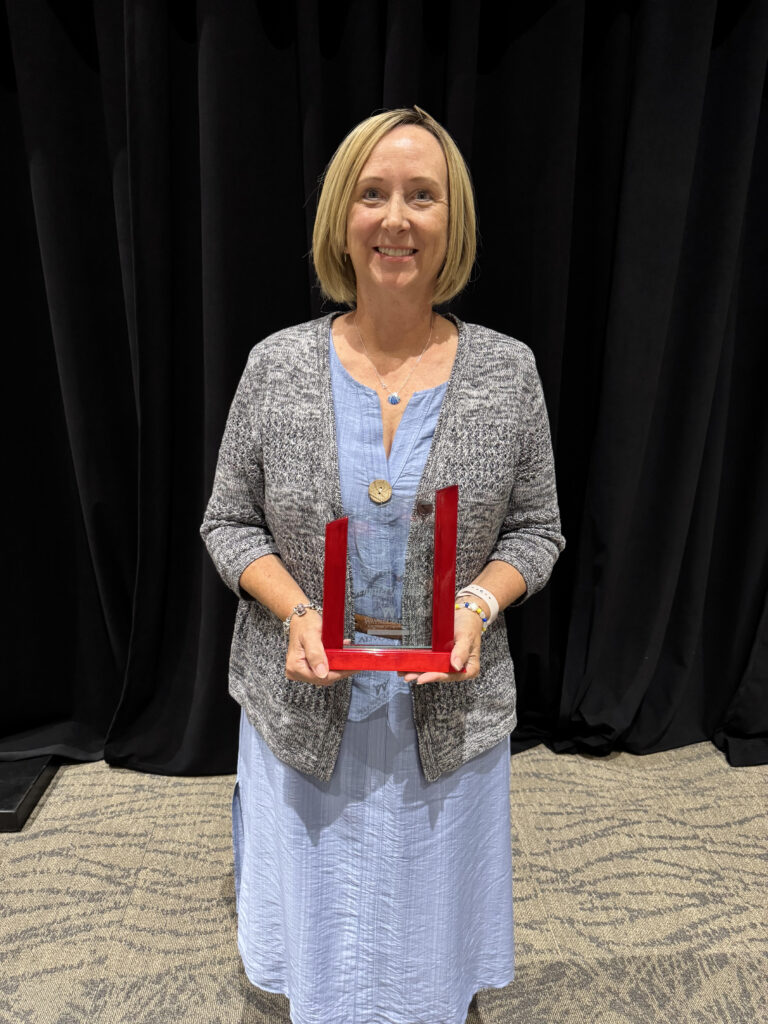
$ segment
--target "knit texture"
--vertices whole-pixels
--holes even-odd
[[[325,687],[285,677],[285,644],[279,619],[239,588],[240,574],[255,558],[276,553],[312,601],[322,601],[325,523],[343,516],[328,351],[330,315],[277,332],[253,347],[233,400],[221,444],[213,488],[200,531],[222,580],[240,597],[231,649],[229,691],[276,756],[301,772],[328,782],[333,772],[352,696],[350,678]],[[543,587],[565,542],[560,529],[549,424],[533,353],[521,341],[454,318],[459,334],[457,353],[411,517],[403,589],[403,643],[408,646],[430,645],[434,515],[415,514],[418,502],[433,504],[436,489],[458,483],[457,588],[474,579],[490,559],[506,561],[520,571],[527,585],[524,601]],[[503,615],[483,635],[480,673],[475,679],[410,686],[421,762],[425,778],[431,782],[493,746],[514,728],[516,717],[514,674]],[[348,569],[344,635],[353,636],[354,607]]]

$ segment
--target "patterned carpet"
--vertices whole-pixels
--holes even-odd
[[[703,744],[640,758],[625,754],[603,759],[555,755],[542,746],[511,758],[516,897],[517,979],[505,989],[480,991],[469,1010],[468,1024],[580,1024],[633,1022],[759,1024],[768,1020],[768,768],[731,769],[713,745]],[[102,762],[63,767],[21,833],[0,835],[0,1021],[4,1024],[288,1024],[288,1000],[253,988],[243,974],[236,947],[230,823],[232,777],[174,778],[111,769]]]

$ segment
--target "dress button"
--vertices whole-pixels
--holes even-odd
[[[392,494],[392,488],[389,482],[384,479],[378,479],[373,481],[369,484],[368,491],[370,497],[376,504],[383,504],[389,501]]]

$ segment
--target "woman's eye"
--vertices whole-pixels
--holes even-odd
[[[432,198],[431,194],[426,190],[418,190],[415,194],[414,198],[418,201],[428,201]]]
[[[378,189],[370,187],[364,190],[363,199],[368,200],[374,200],[380,198],[380,193]]]

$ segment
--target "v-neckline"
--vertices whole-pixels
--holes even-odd
[[[387,477],[389,481],[389,474],[390,462],[400,430],[402,424],[414,399],[423,395],[433,393],[442,388],[447,389],[450,379],[432,387],[413,392],[407,402],[393,434],[391,441],[389,454],[387,453],[384,441],[384,421],[379,394],[376,390],[364,384],[356,378],[347,370],[337,352],[333,336],[333,319],[331,319],[328,327],[329,345],[332,350],[332,356],[344,376],[357,388],[370,395],[375,399],[377,408],[377,419],[379,430],[379,438],[377,449],[381,451],[387,471]],[[408,451],[412,449],[416,437],[414,433]],[[404,457],[401,463],[401,470],[406,461]],[[422,418],[426,414],[422,411]]]
[[[452,314],[447,314],[457,328],[459,337],[456,354],[439,413],[426,462],[419,483],[416,500],[431,501],[438,481],[437,466],[441,451],[445,444],[444,436],[457,402],[457,395],[465,380],[469,357],[470,333],[468,325]],[[336,446],[337,440],[330,361],[329,342],[332,322],[343,313],[337,310],[319,319],[316,352],[319,368],[323,378],[320,397],[323,436],[329,443],[328,468],[331,492],[329,503],[331,518],[340,518],[344,516],[338,460]],[[348,629],[352,628],[351,612],[348,607],[346,625]],[[407,629],[407,636],[412,628],[410,623]]]
[[[425,389],[412,395],[399,421],[391,442],[389,455],[387,455],[383,442],[383,419],[381,423],[382,435],[380,449],[384,457],[384,463],[387,473],[386,478],[394,490],[394,488],[409,460],[411,454],[419,436],[421,427],[435,398],[435,391],[447,388],[447,381],[430,389]],[[407,415],[411,421],[418,414],[419,423],[410,425],[410,437],[401,445],[397,439],[402,439],[401,429]],[[415,414],[409,413],[414,399],[419,395],[418,407]]]

